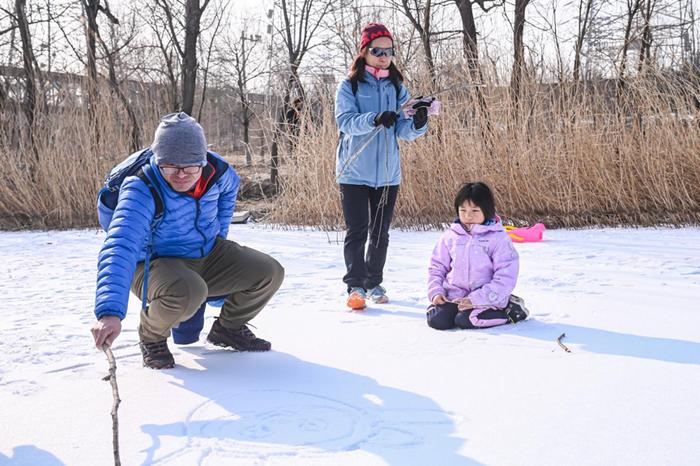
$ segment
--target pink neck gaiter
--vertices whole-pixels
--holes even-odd
[[[381,69],[373,67],[369,65],[365,65],[365,70],[372,74],[375,78],[380,79],[389,77],[389,70],[387,69]]]

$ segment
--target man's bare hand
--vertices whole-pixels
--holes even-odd
[[[104,316],[94,323],[91,330],[97,348],[101,350],[104,345],[111,346],[111,345],[121,332],[121,320],[116,316]]]

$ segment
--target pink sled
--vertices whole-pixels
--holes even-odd
[[[538,242],[542,240],[545,227],[542,223],[538,223],[530,227],[507,228],[507,232],[511,238],[513,242],[519,243],[532,242]]]

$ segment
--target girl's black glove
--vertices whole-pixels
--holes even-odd
[[[375,126],[383,125],[386,128],[391,128],[395,123],[398,118],[398,114],[393,111],[385,111],[375,116],[374,122]]]
[[[415,129],[421,129],[427,124],[428,120],[428,109],[424,106],[420,106],[416,111],[413,117],[413,125]]]

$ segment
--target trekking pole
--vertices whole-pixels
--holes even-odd
[[[380,131],[383,125],[379,125],[372,130],[367,138],[357,150],[347,158],[344,164],[339,173],[341,176],[347,168],[360,154],[370,143],[374,138]]]
[[[103,344],[102,349],[106,354],[109,364],[109,372],[107,376],[103,377],[103,380],[109,381],[112,389],[113,398],[113,402],[111,414],[112,420],[112,432],[114,463],[115,466],[121,466],[119,447],[118,420],[118,416],[117,412],[121,401],[119,395],[116,377],[116,362],[111,349],[107,344]]]
[[[433,96],[439,95],[452,90],[472,88],[485,87],[485,84],[481,83],[461,83],[445,87],[431,94]]]

